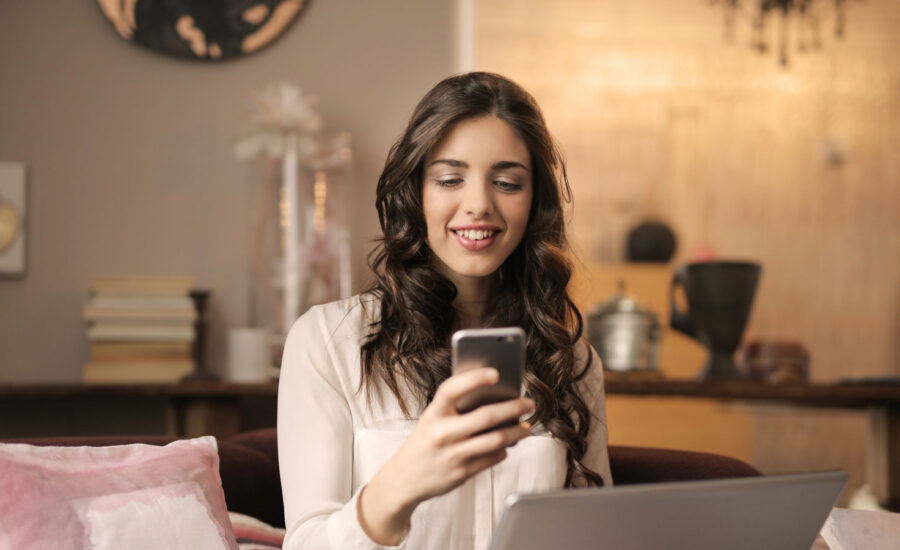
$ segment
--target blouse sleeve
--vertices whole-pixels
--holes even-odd
[[[372,549],[395,548],[377,545],[365,534],[358,520],[357,503],[359,492],[352,493],[353,428],[350,408],[330,349],[331,341],[324,315],[319,308],[313,308],[294,323],[286,342],[279,381],[277,420],[279,461],[284,500],[287,531],[283,547],[290,550],[311,549]]]
[[[605,486],[613,486],[613,481],[610,468],[608,450],[608,435],[602,362],[594,349],[585,340],[578,346],[580,353],[575,354],[581,364],[590,357],[591,361],[589,370],[582,381],[582,387],[583,397],[591,413],[591,423],[587,439],[588,447],[582,462],[586,467],[601,475]]]

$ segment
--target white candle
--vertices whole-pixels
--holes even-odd
[[[298,249],[299,213],[298,178],[297,137],[292,131],[285,134],[285,150],[283,159],[282,180],[283,191],[282,195],[285,201],[285,212],[283,228],[284,244],[284,258],[283,273],[284,277],[283,308],[283,332],[285,336],[298,316],[299,298],[299,258]]]
[[[314,228],[317,238],[322,238],[324,234],[326,215],[326,199],[327,187],[325,173],[321,171],[315,172],[314,187]]]

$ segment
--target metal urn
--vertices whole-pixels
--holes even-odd
[[[748,321],[761,273],[761,264],[752,262],[712,261],[687,264],[678,268],[674,274],[670,289],[670,323],[672,328],[696,339],[708,349],[709,356],[699,378],[706,380],[734,379],[743,377],[732,358],[740,344],[745,327]],[[683,289],[688,307],[682,312],[675,300],[676,291],[679,287]]]
[[[598,305],[589,313],[587,321],[587,337],[600,356],[605,369],[618,372],[629,372],[633,371],[654,372],[658,370],[657,362],[660,333],[660,324],[656,315],[648,309],[641,307],[636,301],[625,294],[625,283],[620,281],[618,292],[606,301]]]

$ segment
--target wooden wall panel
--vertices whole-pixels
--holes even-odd
[[[667,220],[680,239],[676,262],[687,261],[696,245],[711,244],[721,258],[747,258],[761,261],[765,268],[747,337],[801,339],[811,350],[813,379],[833,380],[849,376],[900,375],[900,127],[900,33],[900,3],[890,0],[847,3],[847,31],[841,42],[827,32],[833,20],[829,9],[823,10],[822,50],[792,54],[789,67],[780,67],[773,52],[763,56],[748,48],[750,23],[739,19],[733,42],[724,41],[723,4],[694,0],[596,0],[475,1],[474,68],[505,73],[534,93],[566,155],[576,200],[570,225],[576,250],[586,265],[621,261],[626,230],[646,217]],[[754,462],[766,471],[828,466],[849,469],[857,486],[862,475],[865,421],[859,414],[776,409],[754,412],[752,447]]]

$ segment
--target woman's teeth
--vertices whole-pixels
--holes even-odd
[[[492,236],[496,232],[493,230],[456,230],[455,233],[469,240],[480,240],[488,238]]]

